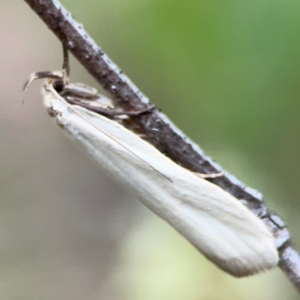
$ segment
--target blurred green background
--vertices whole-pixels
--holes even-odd
[[[32,71],[59,69],[62,63],[61,44],[23,1],[2,0],[0,14],[0,228],[0,299],[149,300],[159,300],[298,299],[297,293],[279,269],[246,279],[235,279],[218,270],[171,228],[121,190],[68,141],[42,106],[38,83],[32,86],[22,107],[21,87]],[[87,0],[83,1],[63,0],[63,4],[142,91],[179,127],[223,167],[248,185],[262,192],[269,208],[276,211],[289,226],[296,249],[300,250],[299,214],[300,148],[299,128],[300,124],[300,40],[300,0],[274,1],[158,0]],[[73,80],[97,85],[87,72],[73,59],[71,74]]]

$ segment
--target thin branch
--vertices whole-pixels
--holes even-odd
[[[62,7],[58,0],[25,0],[60,40],[66,44],[71,52],[112,97],[121,106],[128,111],[132,110],[137,112],[148,107],[149,101],[109,58],[103,51],[79,24],[72,18],[71,14]],[[173,160],[184,167],[195,172],[208,174],[222,172],[222,168],[205,155],[201,149],[184,135],[181,131],[177,129],[165,115],[159,112],[155,112],[135,118],[135,120],[144,130],[155,146]],[[241,201],[258,216],[266,221],[271,228],[275,237],[280,256],[280,267],[300,293],[300,257],[296,251],[291,247],[289,233],[285,225],[277,215],[269,211],[262,201],[262,196],[259,192],[247,187],[231,175],[225,172],[224,176],[208,179],[225,190]]]

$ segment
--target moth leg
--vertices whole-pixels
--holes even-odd
[[[111,118],[122,115],[135,116],[150,112],[154,109],[155,109],[155,106],[153,105],[145,109],[138,111],[129,112],[116,110],[93,106],[86,103],[83,103],[80,98],[70,97],[65,97],[66,101],[71,104],[80,106],[85,108],[89,110]]]
[[[81,98],[71,97],[66,97],[65,100],[69,103],[73,105],[77,105],[87,109],[87,110],[92,111],[96,113],[100,114],[107,117],[111,117],[111,118],[115,116],[124,115],[124,113],[122,112],[109,109],[101,107],[99,107],[87,104],[88,103],[83,103]]]
[[[221,177],[225,175],[224,171],[220,171],[220,172],[209,174],[199,173],[195,172],[195,174],[199,177],[203,179],[211,179]]]
[[[125,111],[122,113],[123,115],[134,116],[138,116],[146,113],[150,113],[157,108],[156,107],[156,106],[152,104],[147,107],[147,108],[136,111]]]

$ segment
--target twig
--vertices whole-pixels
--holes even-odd
[[[221,167],[215,163],[207,156],[203,152],[199,147],[187,138],[181,131],[176,128],[164,114],[157,112],[140,116],[135,120],[142,127],[155,146],[177,163],[195,172],[208,174],[224,172],[224,176],[208,179],[219,186],[240,200],[260,217],[265,220],[272,229],[276,241],[280,256],[280,267],[300,293],[300,255],[291,247],[289,233],[285,225],[277,215],[269,212],[268,208],[262,203],[262,195],[258,192],[245,186],[233,176],[223,171]],[[71,14],[62,7],[58,0],[25,0],[61,41],[65,43],[73,54],[90,73],[96,79],[97,79],[104,89],[108,91],[118,104],[128,111],[132,110],[137,111],[147,108],[149,101],[131,82],[122,72],[108,57],[102,50],[80,25],[72,18]]]

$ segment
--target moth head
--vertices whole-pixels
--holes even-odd
[[[45,71],[33,73],[25,83],[23,89],[23,102],[24,104],[25,96],[29,88],[33,81],[40,79],[47,79],[49,84],[52,84],[54,89],[59,93],[63,92],[65,88],[69,81],[67,76],[65,70],[61,71]]]

